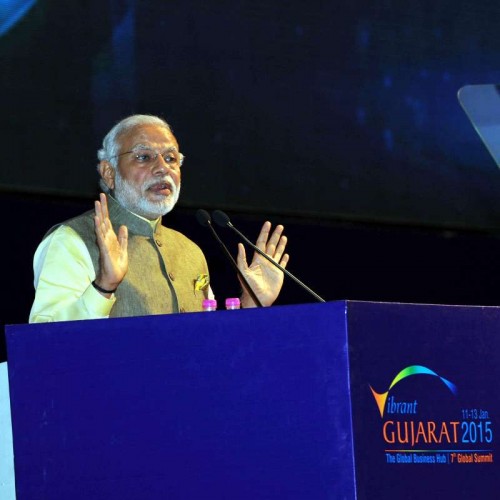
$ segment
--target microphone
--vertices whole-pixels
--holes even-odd
[[[231,222],[227,214],[226,214],[220,210],[215,210],[213,213],[213,218],[218,225],[223,227],[227,227],[234,231],[239,237],[249,245],[258,253],[265,258],[284,273],[286,275],[298,284],[318,301],[321,302],[325,302],[325,300],[307,286],[287,270],[277,263],[273,259],[254,244],[239,231]]]
[[[247,291],[258,307],[264,307],[260,301],[257,297],[255,293],[252,289],[241,271],[238,267],[234,259],[227,248],[222,241],[213,227],[209,213],[206,210],[200,209],[196,213],[196,218],[199,224],[205,227],[209,228],[212,234],[221,247],[223,251],[228,258],[232,266],[235,270],[240,279],[243,286]]]

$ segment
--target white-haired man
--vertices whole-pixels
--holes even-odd
[[[117,123],[106,136],[98,153],[101,194],[93,210],[53,227],[42,240],[34,256],[35,296],[29,322],[40,322],[200,311],[203,299],[211,294],[207,263],[199,247],[183,235],[162,225],[161,217],[173,209],[179,197],[183,156],[169,125],[161,118],[149,115],[132,115]],[[283,283],[283,273],[256,253],[248,266],[244,246],[239,244],[237,265],[263,305],[271,305],[277,297]],[[280,225],[270,234],[271,224],[265,221],[256,244],[284,268],[290,257],[284,252],[287,240]],[[251,298],[244,290],[241,298],[243,307],[256,306]]]

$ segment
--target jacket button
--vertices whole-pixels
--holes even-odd
[[[175,281],[175,277],[173,273],[171,272],[168,273],[169,278],[173,281]]]
[[[162,243],[160,239],[157,239],[155,240],[157,245],[160,247],[162,246]]]

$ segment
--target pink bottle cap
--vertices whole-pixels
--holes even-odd
[[[227,308],[233,309],[235,308],[239,308],[240,306],[240,299],[238,298],[227,298],[225,302],[226,309]]]
[[[202,303],[202,308],[205,309],[216,309],[217,307],[217,301],[213,299],[204,299]]]

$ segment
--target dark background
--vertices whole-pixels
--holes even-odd
[[[185,157],[181,201],[165,222],[188,235],[205,250],[218,299],[239,293],[236,279],[207,230],[197,225],[194,215],[197,208],[227,210],[235,224],[254,240],[263,219],[285,224],[289,238],[290,270],[327,300],[344,299],[479,305],[500,305],[497,278],[500,173],[457,101],[457,91],[465,85],[500,81],[498,28],[500,8],[495,1],[415,1],[409,5],[396,1],[313,2],[112,0],[64,1],[60,0],[10,1],[0,5],[0,60],[1,130],[0,207],[4,216],[2,324],[26,322],[33,297],[32,255],[48,227],[90,208],[97,191],[96,152],[104,135],[115,122],[131,113],[156,113],[171,123]],[[300,303],[314,300],[291,282],[287,282],[278,303]],[[236,249],[233,235],[221,232],[230,248]],[[0,357],[7,357],[2,344]]]

